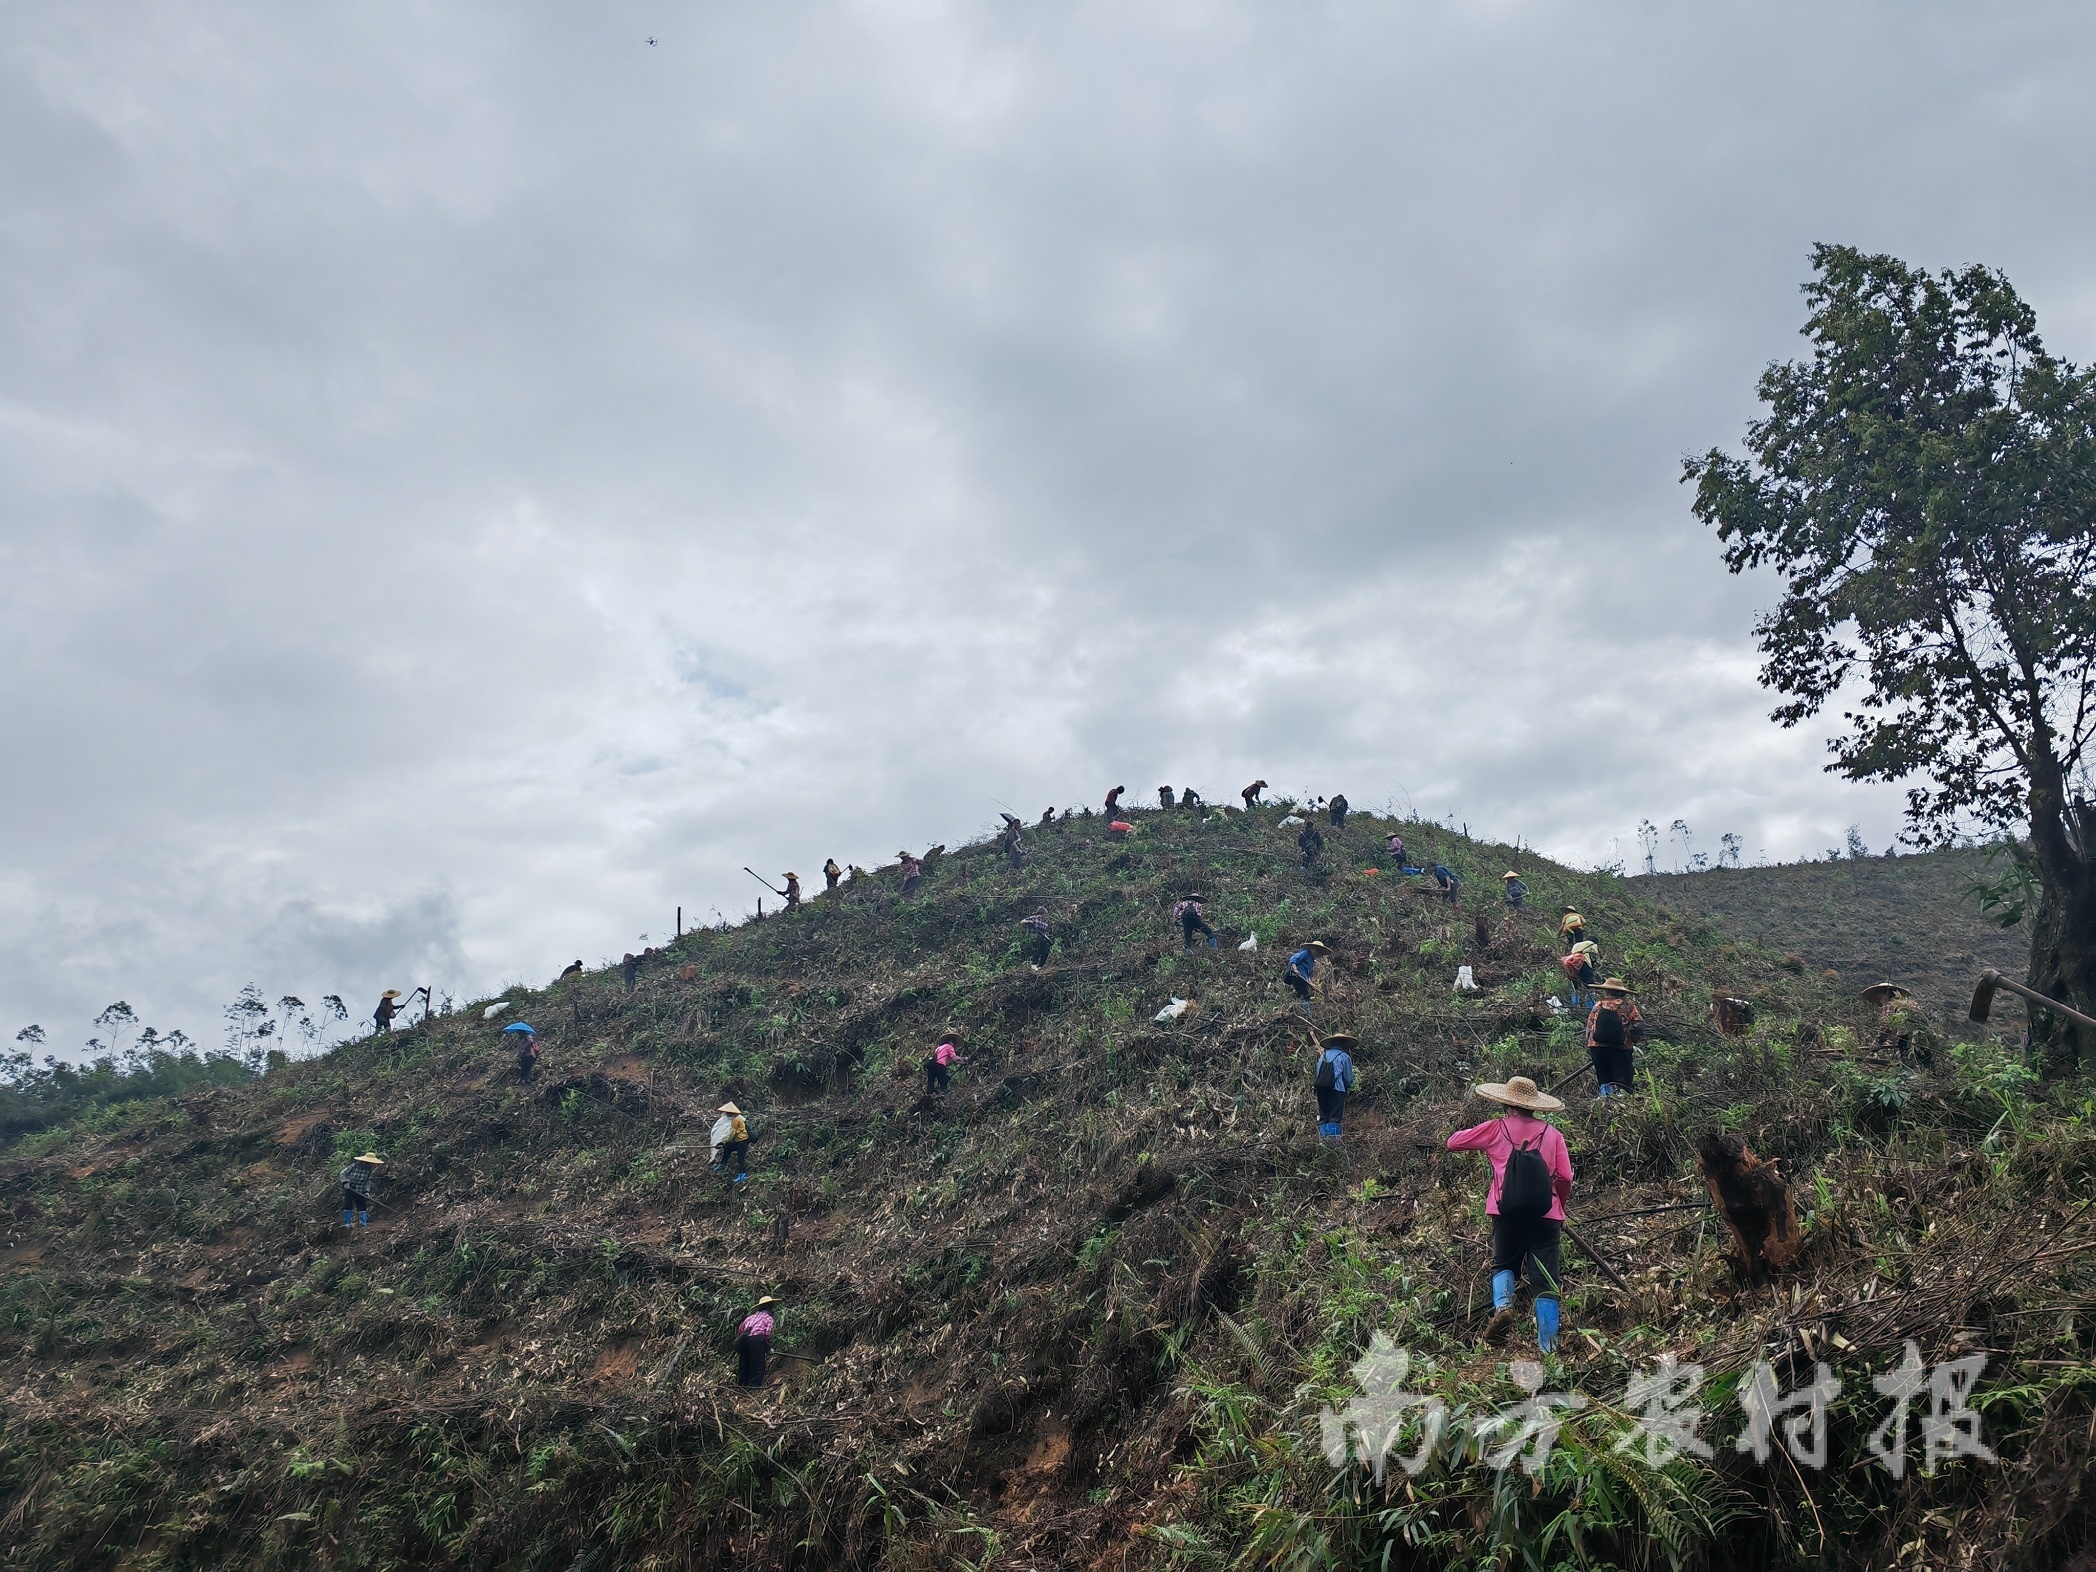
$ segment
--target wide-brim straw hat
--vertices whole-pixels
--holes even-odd
[[[1561,1111],[1565,1105],[1561,1100],[1539,1089],[1528,1077],[1517,1076],[1504,1083],[1479,1083],[1473,1089],[1483,1098],[1508,1106],[1534,1111]]]
[[[1563,915],[1579,915],[1578,908],[1569,905],[1562,908]]]
[[[382,998],[389,999],[397,998],[402,996],[401,990],[395,989],[388,989],[383,992]]]
[[[739,1116],[742,1111],[731,1101],[725,1103],[718,1108],[717,1113]]]
[[[1596,992],[1608,992],[1619,993],[1627,996],[1634,993],[1634,989],[1618,977],[1611,977],[1596,986]]]
[[[366,1163],[376,1166],[384,1166],[386,1161],[374,1152],[368,1151],[353,1160],[362,1163]]]
[[[1208,899],[1203,893],[1197,892],[1188,892],[1179,897],[1181,900],[1194,901],[1204,901]]]
[[[1517,879],[1521,877],[1520,873],[1510,870],[1502,874],[1502,880],[1508,880]]]
[[[756,1302],[755,1309],[760,1310],[779,1305],[783,1302],[774,1296],[764,1295]]]
[[[1349,1033],[1340,1032],[1327,1035],[1319,1043],[1320,1049],[1335,1047],[1352,1047],[1359,1046],[1359,1041],[1355,1036]]]
[[[1329,954],[1329,947],[1322,941],[1312,940],[1304,947],[1310,950]]]

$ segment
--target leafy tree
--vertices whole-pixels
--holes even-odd
[[[2001,273],[1982,267],[1933,274],[1847,247],[1817,246],[1807,294],[1810,359],[1768,366],[1758,386],[1766,414],[1749,425],[1745,457],[1713,450],[1684,464],[1698,518],[1716,528],[1732,572],[1771,567],[1785,578],[1781,601],[1756,621],[1763,684],[1786,696],[1773,718],[1792,727],[1836,700],[1850,704],[1828,768],[1856,780],[1909,781],[1907,840],[1938,844],[1971,829],[2011,836],[2013,854],[2037,881],[2029,984],[2096,1011],[2096,821],[2087,774],[2096,625],[2096,376],[2046,352],[2032,312]],[[2078,1058],[2085,1045],[2065,1020],[2037,1011],[2033,1030],[2054,1058]]]

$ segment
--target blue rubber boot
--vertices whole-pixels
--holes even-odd
[[[1494,1273],[1492,1280],[1493,1301],[1495,1310],[1505,1309],[1513,1299],[1517,1280],[1515,1272],[1508,1270],[1502,1270]]]
[[[357,1227],[368,1227],[368,1211],[360,1210],[357,1214]]]
[[[1538,1342],[1539,1350],[1545,1354],[1553,1353],[1558,1334],[1560,1322],[1560,1303],[1555,1297],[1538,1297],[1535,1302]]]
[[[353,1226],[354,1218],[353,1212],[349,1210],[345,1210],[342,1215],[342,1225],[346,1228]]]

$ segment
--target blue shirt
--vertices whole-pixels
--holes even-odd
[[[1288,967],[1290,971],[1300,976],[1306,981],[1312,979],[1316,962],[1314,954],[1306,948],[1296,952],[1289,958]]]
[[[1453,889],[1458,887],[1460,882],[1450,869],[1443,865],[1434,865],[1433,872],[1435,879],[1444,889]]]
[[[1353,1066],[1350,1056],[1344,1050],[1326,1049],[1321,1053],[1321,1060],[1330,1060],[1334,1067],[1335,1091],[1351,1092],[1353,1081]]]

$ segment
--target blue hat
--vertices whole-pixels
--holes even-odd
[[[527,1023],[518,1022],[507,1026],[503,1030],[503,1035],[515,1034],[520,1033],[530,1035],[535,1035],[535,1029]]]

